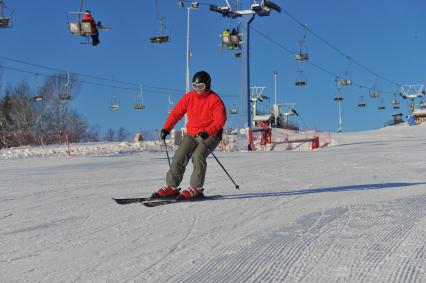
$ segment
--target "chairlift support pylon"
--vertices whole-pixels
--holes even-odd
[[[156,17],[160,22],[160,26],[154,33],[154,34],[150,39],[151,43],[158,44],[160,44],[169,42],[170,38],[170,32],[167,32],[167,29],[164,23],[164,21],[165,17],[160,15],[159,8],[159,0],[155,0],[156,8]]]
[[[249,60],[250,54],[249,50],[250,40],[250,26],[256,15],[261,16],[268,16],[272,10],[279,12],[281,12],[281,8],[277,5],[268,0],[264,0],[259,4],[255,3],[250,6],[250,9],[242,10],[232,9],[228,1],[226,1],[227,6],[221,7],[212,4],[209,6],[211,11],[216,12],[225,17],[232,18],[242,17],[241,25],[244,30],[242,41],[243,42],[241,54],[242,66],[241,71],[242,75],[241,88],[241,102],[242,102],[240,110],[242,114],[238,124],[238,128],[250,128],[252,125],[250,98],[250,69]],[[251,146],[248,144],[248,150],[251,150]]]

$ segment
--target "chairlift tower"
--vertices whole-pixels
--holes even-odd
[[[252,120],[250,110],[250,64],[249,60],[250,54],[250,26],[256,15],[261,17],[270,15],[271,9],[281,13],[281,8],[276,4],[268,0],[256,1],[254,0],[249,9],[245,10],[237,10],[232,8],[228,0],[225,0],[227,6],[219,7],[215,5],[210,5],[210,10],[219,13],[224,17],[233,18],[241,17],[241,25],[245,32],[243,32],[241,46],[242,44],[241,60],[242,64],[241,71],[241,116],[242,118],[239,122],[239,128],[247,128],[251,127]]]

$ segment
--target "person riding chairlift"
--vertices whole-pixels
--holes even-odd
[[[91,31],[92,33],[90,35],[92,39],[92,45],[95,46],[99,44],[100,43],[99,36],[99,32],[97,28],[97,25],[95,20],[92,16],[90,11],[88,10],[86,10],[83,16],[82,21],[83,22],[89,22],[91,25]]]

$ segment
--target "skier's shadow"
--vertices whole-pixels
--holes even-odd
[[[221,197],[216,199],[239,199],[262,198],[267,197],[288,196],[323,193],[353,191],[378,190],[384,189],[401,188],[411,186],[422,185],[426,184],[426,182],[407,183],[407,182],[397,182],[393,183],[385,183],[369,184],[353,185],[334,187],[318,188],[298,190],[293,191],[277,192],[263,192],[255,193],[239,194],[221,195]]]

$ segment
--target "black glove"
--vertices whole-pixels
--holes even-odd
[[[162,129],[160,133],[161,138],[162,138],[164,141],[170,132],[166,129]]]
[[[206,140],[209,136],[207,132],[199,132],[196,136],[201,138],[202,140]]]

